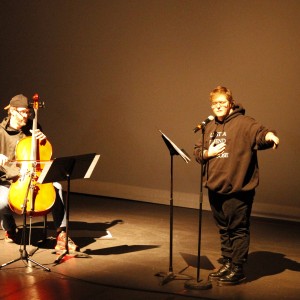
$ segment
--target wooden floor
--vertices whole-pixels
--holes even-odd
[[[1,263],[0,278],[0,299],[70,299],[74,300],[79,299],[147,299],[170,300],[201,299],[298,299],[300,294],[300,223],[252,217],[251,248],[248,262],[245,267],[247,280],[238,286],[220,287],[215,284],[209,289],[199,289],[206,285],[207,275],[215,268],[219,268],[219,239],[210,211],[202,211],[202,228],[200,269],[198,273],[198,230],[199,210],[174,207],[173,246],[170,252],[169,206],[148,203],[76,194],[70,194],[70,215],[69,232],[72,238],[81,248],[81,252],[65,256],[57,263],[58,256],[53,250],[55,243],[52,216],[48,216],[48,228],[46,243],[39,243],[42,238],[42,217],[27,218],[27,224],[32,223],[29,244],[24,252],[19,244],[8,244],[4,242],[4,232],[0,231]],[[22,216],[16,215],[17,223],[22,228]],[[18,261],[4,265],[15,259]]]

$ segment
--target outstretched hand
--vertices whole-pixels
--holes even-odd
[[[276,149],[278,147],[279,143],[279,138],[272,132],[268,132],[265,137],[265,140],[269,142],[273,142],[273,149]]]

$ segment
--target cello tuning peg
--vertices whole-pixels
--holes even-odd
[[[43,101],[41,102],[39,102],[39,108],[44,108],[45,106],[45,102]]]
[[[44,101],[42,102],[38,102],[38,108],[44,108],[45,106],[45,102]],[[29,108],[33,108],[36,107],[34,102],[31,102],[28,104]]]

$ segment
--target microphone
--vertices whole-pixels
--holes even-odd
[[[202,123],[198,125],[193,129],[194,133],[195,133],[206,126],[210,121],[214,120],[214,116],[210,115],[208,118],[201,122]]]

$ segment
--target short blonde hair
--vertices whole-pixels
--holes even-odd
[[[234,102],[233,98],[232,93],[228,88],[221,86],[217,86],[215,89],[214,88],[210,94],[210,101],[212,101],[215,96],[219,94],[224,95],[228,101],[232,104]]]

